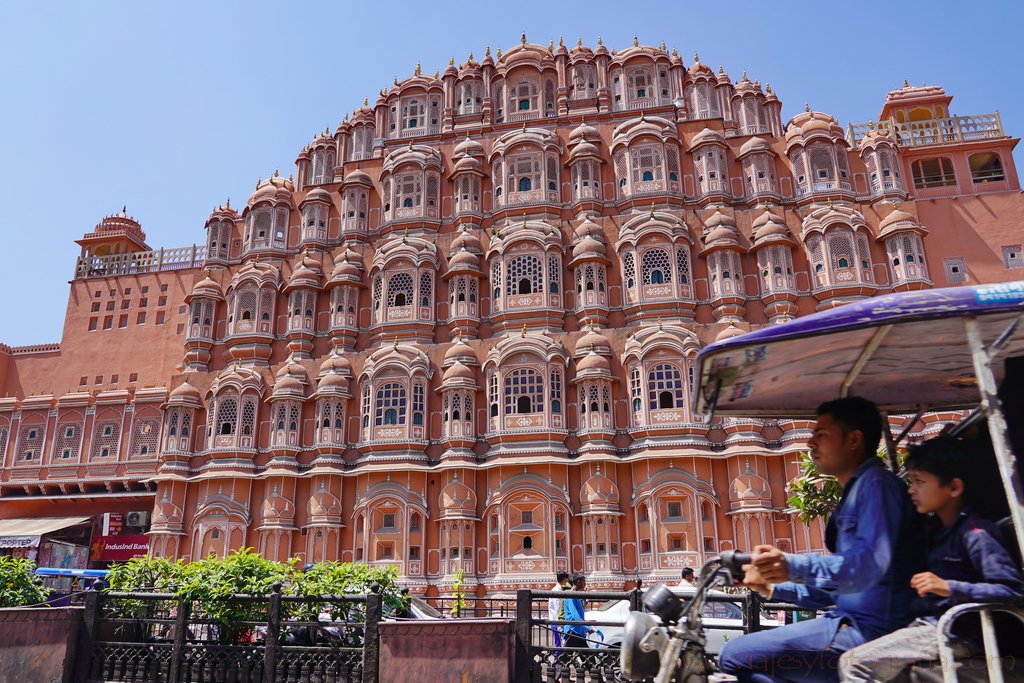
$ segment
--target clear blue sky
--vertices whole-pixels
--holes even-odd
[[[59,342],[77,247],[73,241],[123,205],[141,222],[151,246],[175,247],[204,242],[203,224],[210,210],[229,196],[240,207],[260,177],[292,171],[296,153],[318,132],[337,125],[342,116],[422,63],[425,73],[445,69],[450,55],[462,62],[470,51],[480,58],[486,45],[508,49],[524,30],[531,41],[544,44],[562,34],[571,46],[579,35],[591,46],[600,34],[609,48],[626,48],[635,33],[645,45],[664,41],[689,60],[696,49],[705,63],[723,65],[735,81],[746,68],[751,78],[770,83],[784,103],[783,120],[802,110],[804,102],[838,117],[842,125],[876,118],[886,92],[903,84],[940,84],[954,96],[954,114],[1000,111],[1009,134],[1024,135],[1024,95],[1021,88],[1024,3],[1003,0],[980,3],[899,1],[842,3],[788,2],[551,2],[344,2],[69,2],[8,2],[0,7],[0,182],[7,192],[0,218],[0,341],[13,345]]]

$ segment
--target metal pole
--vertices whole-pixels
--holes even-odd
[[[281,603],[281,591],[282,585],[279,581],[272,584],[272,591],[269,597],[267,620],[267,629],[264,642],[263,683],[274,683],[276,672],[276,667],[279,643]]]
[[[532,680],[531,669],[532,659],[530,649],[531,644],[532,606],[531,591],[527,589],[521,589],[517,591],[516,603],[514,680],[521,683],[527,683]]]
[[[191,600],[184,597],[179,597],[177,603],[177,612],[175,616],[175,622],[173,638],[172,655],[168,680],[171,683],[177,683],[182,679],[181,671],[191,609]]]
[[[1008,440],[1005,420],[988,351],[984,345],[977,320],[973,317],[965,317],[964,322],[968,343],[970,349],[981,396],[981,404],[988,416],[989,429],[1014,528],[1018,547],[1024,548],[1024,493],[1019,476],[1019,466]]]
[[[366,594],[366,619],[364,631],[363,656],[363,683],[378,683],[379,677],[379,634],[378,627],[382,613],[382,604],[379,584],[371,585],[371,592]]]

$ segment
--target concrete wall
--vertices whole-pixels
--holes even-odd
[[[514,621],[509,619],[420,620],[404,622],[380,622],[379,627],[380,646],[379,655],[379,681],[401,681],[430,680],[439,683],[469,683],[476,682],[499,683],[513,680],[514,638]]]
[[[70,683],[75,668],[76,648],[82,624],[83,607],[67,607],[63,608],[0,608],[0,670],[4,681],[20,681],[36,683]]]

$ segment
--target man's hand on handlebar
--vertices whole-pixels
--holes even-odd
[[[757,545],[754,550],[752,558],[752,566],[759,572],[761,580],[767,584],[781,583],[788,580],[790,576],[788,562],[784,553],[776,547],[769,545]]]
[[[763,577],[758,569],[753,564],[745,564],[742,568],[745,573],[743,581],[743,585],[767,597],[771,594],[771,589],[768,583]]]

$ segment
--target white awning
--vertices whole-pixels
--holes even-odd
[[[79,517],[29,518],[0,520],[0,548],[11,548],[34,547],[38,545],[42,535],[80,524],[91,520],[90,516]]]

